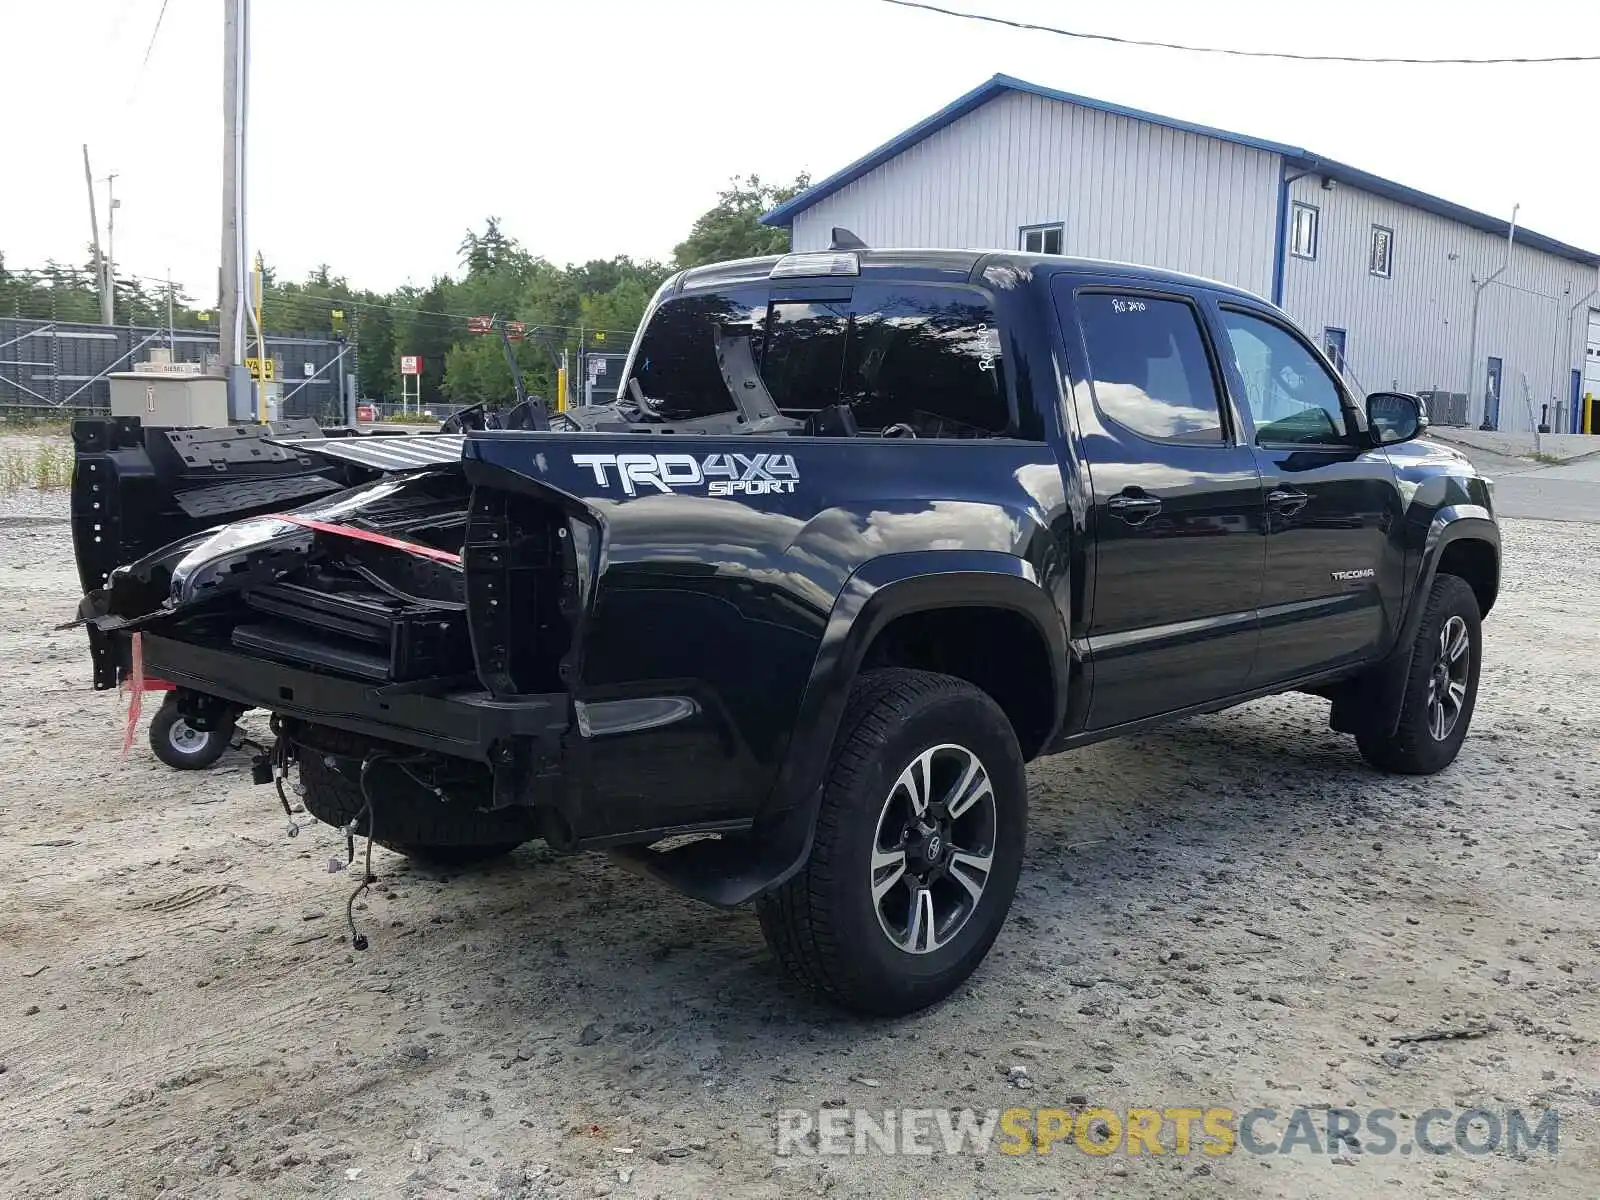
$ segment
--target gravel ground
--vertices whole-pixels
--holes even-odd
[[[1432,780],[1378,777],[1325,724],[1325,704],[1288,696],[1034,765],[1031,850],[1010,923],[971,984],[935,1010],[895,1023],[848,1019],[798,994],[780,978],[750,916],[700,907],[594,857],[561,858],[530,848],[493,870],[440,875],[376,850],[377,887],[356,908],[372,948],[353,953],[342,925],[351,878],[327,867],[344,850],[334,831],[313,824],[292,841],[270,789],[251,787],[242,755],[193,776],[159,766],[141,740],[122,762],[118,698],[90,692],[83,636],[50,628],[71,615],[76,594],[65,526],[0,525],[0,855],[0,1178],[7,1196],[839,1196],[1573,1196],[1599,1193],[1600,895],[1593,884],[1600,843],[1600,628],[1600,526],[1507,521],[1505,590],[1486,628],[1487,664],[1474,728],[1455,767]],[[1559,1110],[1559,1154],[1093,1157],[1061,1145],[1049,1156],[775,1156],[776,1109],[847,1106],[1376,1106]],[[1493,1027],[1478,1040],[1396,1043],[1396,1035],[1463,1025]]]

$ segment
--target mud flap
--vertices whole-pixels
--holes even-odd
[[[682,893],[718,907],[731,908],[753,900],[788,881],[804,865],[810,853],[813,834],[815,805],[797,805],[771,826],[753,831],[699,839],[664,851],[637,845],[612,849],[611,858],[630,872],[654,879]]]
[[[1403,650],[1395,653],[1364,676],[1340,684],[1329,693],[1333,702],[1329,717],[1330,728],[1336,732],[1354,735],[1370,731],[1381,738],[1391,736],[1397,728],[1411,667],[1413,648],[1409,645]]]

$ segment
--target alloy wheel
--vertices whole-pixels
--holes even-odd
[[[871,894],[881,930],[897,948],[910,954],[928,954],[948,945],[976,911],[993,869],[997,822],[994,792],[988,772],[976,754],[961,745],[946,743],[921,751],[901,773],[884,801],[876,827],[870,871]]]
[[[1464,707],[1471,664],[1471,644],[1465,620],[1458,614],[1447,619],[1441,629],[1429,679],[1428,702],[1428,726],[1432,737],[1437,741],[1445,741],[1459,721]]]

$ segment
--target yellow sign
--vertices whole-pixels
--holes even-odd
[[[594,332],[593,340],[597,342],[605,342],[607,339],[605,330],[598,330]]]
[[[246,357],[245,362],[253,379],[271,381],[275,381],[275,361],[270,358],[263,360],[256,357]]]

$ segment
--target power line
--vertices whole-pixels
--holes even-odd
[[[1273,59],[1308,62],[1327,62],[1373,64],[1454,65],[1545,64],[1600,62],[1600,54],[1576,55],[1458,58],[1433,58],[1315,54],[1254,50],[1176,43],[1070,30],[990,15],[950,9],[917,0],[881,0],[886,3],[962,19],[1001,25],[1021,30],[1051,33],[1062,37],[1130,46],[1239,57]]]
[[[168,0],[162,0],[158,14],[139,69],[141,77],[143,72],[148,65],[156,41],[168,6]]]

